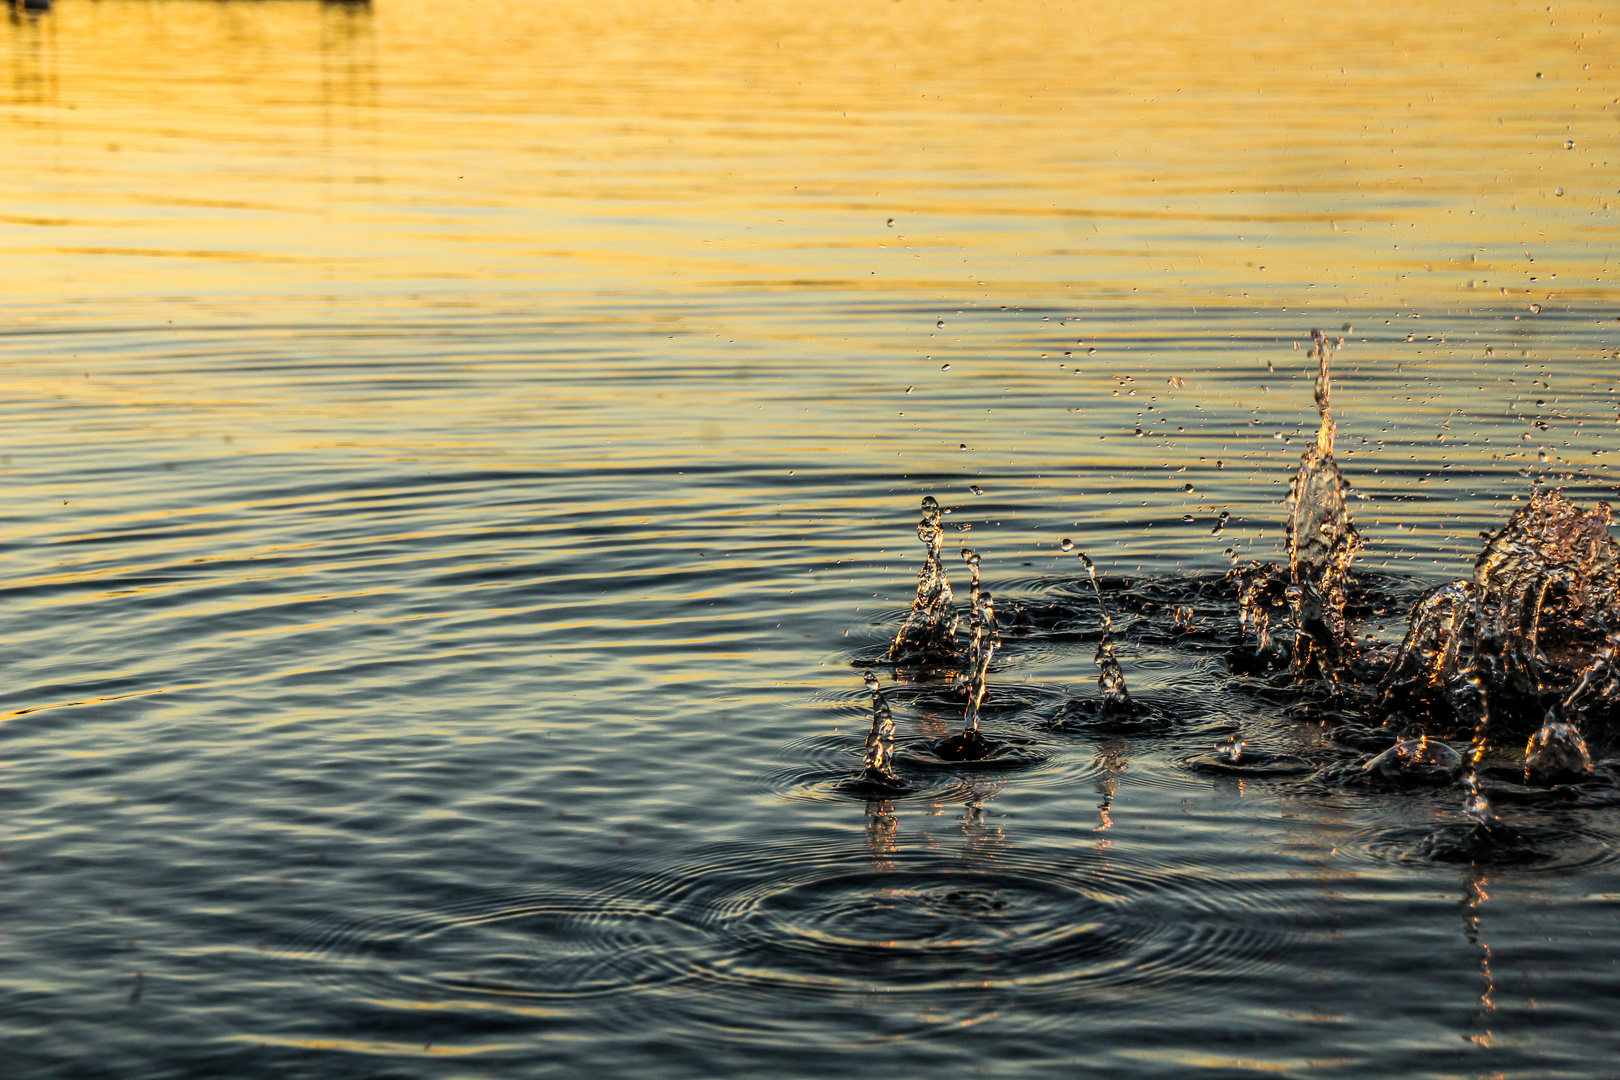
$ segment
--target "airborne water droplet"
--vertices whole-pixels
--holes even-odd
[[[1564,149],[1573,149],[1575,144],[1573,140],[1566,140],[1564,144]]]
[[[949,370],[951,366],[949,362],[942,364],[941,369],[943,371]]]
[[[984,494],[983,489],[977,485],[969,485],[969,488],[972,493],[976,495],[980,495]]]
[[[1539,314],[1543,311],[1542,305],[1533,303],[1529,307],[1533,314]]]
[[[1065,552],[1073,551],[1073,541],[1069,538],[1063,538],[1060,543],[1060,549]]]
[[[1562,197],[1564,194],[1564,190],[1561,186],[1557,188],[1555,188],[1554,193],[1555,197]]]
[[[936,328],[944,328],[945,322],[941,317],[936,323]]]

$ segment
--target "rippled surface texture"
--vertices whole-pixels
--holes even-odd
[[[1493,800],[1528,846],[1475,864],[1447,855],[1460,789],[1392,789],[1333,780],[1394,737],[1350,738],[1311,707],[1226,670],[1236,604],[1218,583],[1231,558],[1278,558],[1287,485],[1316,429],[1309,330],[1336,337],[1337,454],[1362,536],[1360,632],[1393,643],[1421,589],[1470,573],[1480,531],[1497,529],[1542,476],[1585,506],[1615,495],[1617,27],[1605,5],[820,3],[64,1],[0,24],[0,130],[9,169],[0,226],[4,683],[0,683],[0,1034],[7,1077],[1031,1076],[1600,1077],[1612,1072],[1620,881],[1615,740],[1590,730],[1595,780],[1552,792],[1502,780],[1521,744],[1504,743]],[[1003,626],[980,722],[1007,752],[977,764],[929,759],[925,742],[960,729],[961,696],[884,675],[909,795],[852,795],[871,712],[857,662],[881,655],[910,605],[922,552],[912,533],[922,494],[948,508],[946,553],[976,547]],[[1096,601],[1064,537],[1093,557],[1120,619],[1118,656],[1141,714],[1130,724],[1096,719]],[[1251,765],[1229,768],[1212,747],[1236,734]]]

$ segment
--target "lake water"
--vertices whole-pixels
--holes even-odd
[[[1069,4],[897,3],[66,0],[0,25],[0,121],[10,193],[0,209],[0,515],[0,1038],[7,1077],[1031,1076],[1604,1077],[1620,1048],[1611,999],[1620,962],[1620,747],[1590,730],[1600,781],[1556,793],[1501,785],[1497,811],[1535,844],[1516,860],[1446,860],[1432,842],[1462,821],[1460,789],[1392,790],[1326,780],[1362,755],[1315,707],[1231,674],[1221,657],[1237,620],[1219,579],[1234,559],[1278,558],[1286,485],[1315,430],[1309,330],[1335,336],[1340,465],[1356,488],[1364,585],[1390,601],[1358,630],[1392,642],[1418,590],[1469,573],[1481,540],[1544,478],[1586,505],[1613,496],[1620,381],[1620,26],[1604,4]],[[1004,633],[983,725],[1017,752],[999,765],[931,766],[919,749],[961,723],[961,697],[886,670],[910,794],[885,800],[850,793],[871,711],[861,676],[905,616],[922,553],[913,531],[923,494],[947,506],[947,554],[971,543],[999,600],[1034,614]],[[1141,722],[1096,724],[1095,604],[1065,537],[1091,556],[1127,621],[1118,650]],[[1235,733],[1290,767],[1221,772],[1210,747]],[[1490,760],[1505,774],[1524,742],[1510,732]],[[1184,603],[1202,631],[1167,632]]]

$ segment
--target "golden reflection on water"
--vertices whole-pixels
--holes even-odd
[[[15,17],[0,35],[0,125],[15,179],[0,227],[0,281],[11,304],[161,296],[206,304],[297,295],[367,296],[378,303],[423,293],[736,293],[834,288],[936,296],[1159,296],[1190,305],[1387,304],[1612,296],[1616,198],[1615,21],[1601,4],[1345,4],[1304,12],[1288,2],[1027,5],[916,0],[879,4],[421,2],[251,4],[210,0],[62,0],[49,15]]]

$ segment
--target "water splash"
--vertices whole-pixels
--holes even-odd
[[[953,595],[941,556],[944,534],[941,509],[935,497],[925,496],[921,503],[922,516],[917,526],[917,535],[925,547],[925,561],[918,574],[917,594],[908,616],[891,645],[885,660],[896,663],[954,658],[957,616],[952,602]]]
[[[1464,758],[1448,745],[1420,732],[1401,737],[1393,746],[1366,762],[1362,770],[1388,781],[1405,784],[1450,784],[1464,769]]]
[[[1378,687],[1382,709],[1396,716],[1430,716],[1437,699],[1450,682],[1464,673],[1459,668],[1460,657],[1471,663],[1473,630],[1477,608],[1473,583],[1459,580],[1430,589],[1421,595],[1410,613],[1408,628],[1398,651]]]
[[[976,611],[981,600],[981,558],[973,549],[963,548],[960,554],[970,571],[970,611]]]
[[[1598,647],[1594,658],[1582,671],[1580,677],[1559,704],[1548,713],[1541,728],[1531,738],[1526,748],[1525,771],[1528,780],[1551,781],[1580,778],[1592,772],[1591,756],[1574,719],[1585,713],[1612,714],[1620,700],[1620,635],[1606,629],[1604,642]]]
[[[1469,747],[1463,758],[1464,813],[1481,840],[1499,821],[1482,788],[1478,773],[1479,764],[1487,748],[1487,739],[1491,716],[1487,688],[1478,674],[1471,671],[1454,678],[1449,684],[1451,706],[1458,715],[1472,723],[1472,733]]]
[[[1620,605],[1620,546],[1608,535],[1613,513],[1606,502],[1589,511],[1580,510],[1557,489],[1539,489],[1500,531],[1489,537],[1475,564],[1474,580],[1483,614],[1480,648],[1481,661],[1493,688],[1532,700],[1540,695],[1549,676],[1572,673],[1586,666],[1602,639],[1608,616]]]
[[[1239,763],[1242,758],[1247,743],[1236,734],[1213,745],[1218,761],[1224,764],[1235,765]]]
[[[987,677],[992,657],[1000,642],[995,615],[993,596],[986,592],[978,594],[974,609],[971,675],[963,726],[966,731],[977,732],[979,728],[979,713],[987,688]]]
[[[994,749],[983,737],[979,725],[980,710],[987,691],[987,679],[992,657],[1000,642],[993,598],[988,592],[979,591],[975,572],[976,600],[969,620],[972,636],[970,673],[964,717],[964,731],[940,743],[938,750],[941,756],[957,760],[975,760],[987,756]],[[977,570],[976,563],[969,563]]]
[[[892,766],[895,731],[893,717],[878,679],[872,672],[866,672],[865,684],[872,696],[873,717],[871,727],[865,741],[864,774],[867,779],[881,784],[894,785],[899,784],[899,778],[895,773]]]
[[[1098,603],[1103,633],[1094,658],[1100,669],[1098,684],[1104,707],[1116,710],[1130,709],[1132,703],[1126,685],[1122,670],[1115,654],[1112,636],[1114,627],[1113,619],[1103,599],[1097,579],[1095,564],[1084,552],[1077,552],[1078,557],[1086,569]]]
[[[1291,662],[1297,675],[1322,677],[1335,685],[1345,654],[1353,645],[1345,613],[1345,585],[1350,562],[1363,543],[1349,516],[1346,499],[1349,489],[1333,456],[1336,426],[1331,414],[1331,379],[1328,341],[1321,331],[1313,330],[1318,368],[1315,384],[1315,400],[1322,421],[1314,445],[1305,452],[1290,489],[1285,535],[1289,571],[1288,602],[1296,635]]]
[[[1593,765],[1586,743],[1575,723],[1560,716],[1556,708],[1547,713],[1541,728],[1530,737],[1526,749],[1524,770],[1527,779],[1545,783],[1585,777],[1591,773]]]
[[[1252,562],[1247,566],[1228,571],[1227,578],[1237,586],[1241,635],[1254,641],[1256,657],[1264,667],[1277,660],[1278,648],[1272,637],[1272,613],[1282,606],[1285,579],[1281,568],[1272,563]]]

